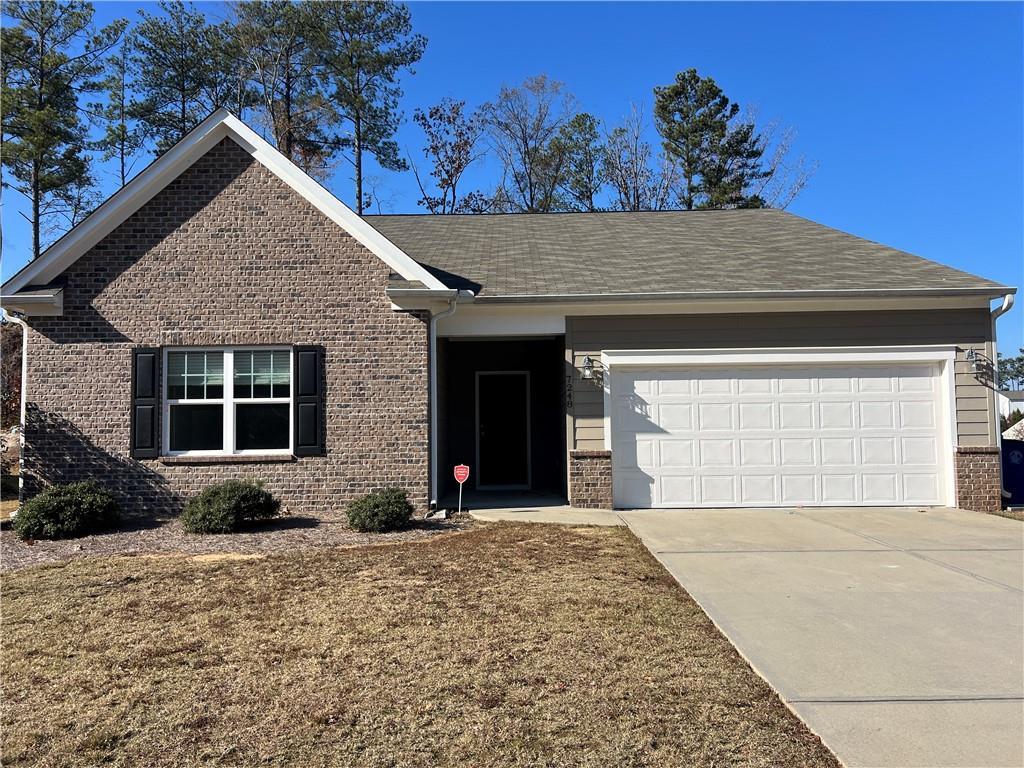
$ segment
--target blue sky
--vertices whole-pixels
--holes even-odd
[[[634,101],[650,111],[653,86],[670,82],[677,71],[690,67],[715,78],[733,100],[756,107],[762,119],[776,118],[799,129],[796,150],[820,164],[817,174],[789,210],[802,216],[1012,285],[1024,285],[1024,7],[1018,3],[779,3],[414,3],[410,4],[415,28],[430,40],[415,74],[404,77],[403,111],[429,105],[446,95],[465,99],[474,107],[492,97],[502,83],[512,84],[539,73],[564,81],[582,108],[613,124],[622,118]],[[4,195],[4,279],[23,265],[31,238],[17,208],[23,204],[10,191]],[[412,175],[372,171],[385,211],[414,212],[418,193]],[[1019,306],[999,322],[1000,349],[1011,355],[1024,343],[1024,311]],[[96,3],[99,21],[130,17],[145,3]],[[408,120],[397,136],[403,148],[417,156],[422,143],[420,130]],[[341,167],[328,186],[347,203],[353,198],[347,168]],[[469,185],[483,184],[494,175],[484,165],[466,178]],[[224,13],[219,3],[199,4],[211,17]],[[109,192],[114,182],[112,172],[103,179]]]

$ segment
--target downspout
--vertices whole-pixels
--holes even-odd
[[[20,392],[19,439],[19,467],[18,491],[19,509],[24,500],[24,457],[26,418],[27,382],[28,324],[24,321],[22,313],[11,310],[5,310],[1,320],[2,324],[13,323],[19,325],[22,329],[21,371]]]
[[[1008,293],[1003,296],[1000,306],[991,311],[993,356],[993,363],[996,367],[995,376],[998,382],[998,358],[996,336],[996,322],[998,318],[1007,312],[1014,306],[1014,293]],[[994,415],[996,427],[996,445],[999,450],[1000,491],[1003,499],[1009,498],[1011,494],[1005,489],[1002,467],[1002,430],[1000,429],[998,409],[993,400],[993,405],[996,411]],[[995,391],[998,392],[998,384]]]
[[[471,290],[459,290],[448,301],[448,307],[440,313],[432,313],[429,323],[429,343],[430,433],[430,508],[436,510],[439,502],[439,437],[438,412],[437,322],[453,315],[456,310],[459,297],[472,298],[476,295]]]

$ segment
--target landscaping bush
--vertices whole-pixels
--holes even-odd
[[[388,532],[406,527],[414,509],[408,501],[406,492],[396,488],[389,488],[361,497],[350,504],[347,509],[347,515],[350,526],[359,532]]]
[[[24,503],[13,522],[14,531],[23,539],[55,539],[74,538],[110,528],[118,522],[119,514],[118,505],[113,495],[93,479],[81,482],[52,486]]]
[[[188,501],[181,517],[184,529],[191,533],[228,533],[236,531],[246,522],[268,519],[278,515],[280,502],[258,482],[229,480],[207,488]]]

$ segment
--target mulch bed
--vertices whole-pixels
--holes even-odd
[[[166,554],[201,555],[230,554],[252,555],[285,552],[293,550],[353,546],[421,540],[442,533],[462,529],[472,522],[468,520],[417,521],[407,530],[383,534],[363,534],[352,530],[344,522],[319,520],[306,517],[286,516],[243,532],[215,535],[198,535],[186,533],[177,520],[150,523],[146,526],[68,540],[24,542],[14,533],[9,522],[4,522],[0,531],[0,572],[87,556]]]

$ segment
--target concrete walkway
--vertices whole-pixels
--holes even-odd
[[[516,507],[474,509],[468,514],[475,519],[485,521],[498,521],[502,520],[539,523],[552,523],[572,525],[623,526],[624,522],[616,512],[607,510],[576,508],[564,505],[556,506]]]
[[[621,517],[704,609],[754,667],[848,766],[1024,766],[1024,525],[1014,520],[949,509],[857,509],[809,510],[679,510],[622,512]]]

